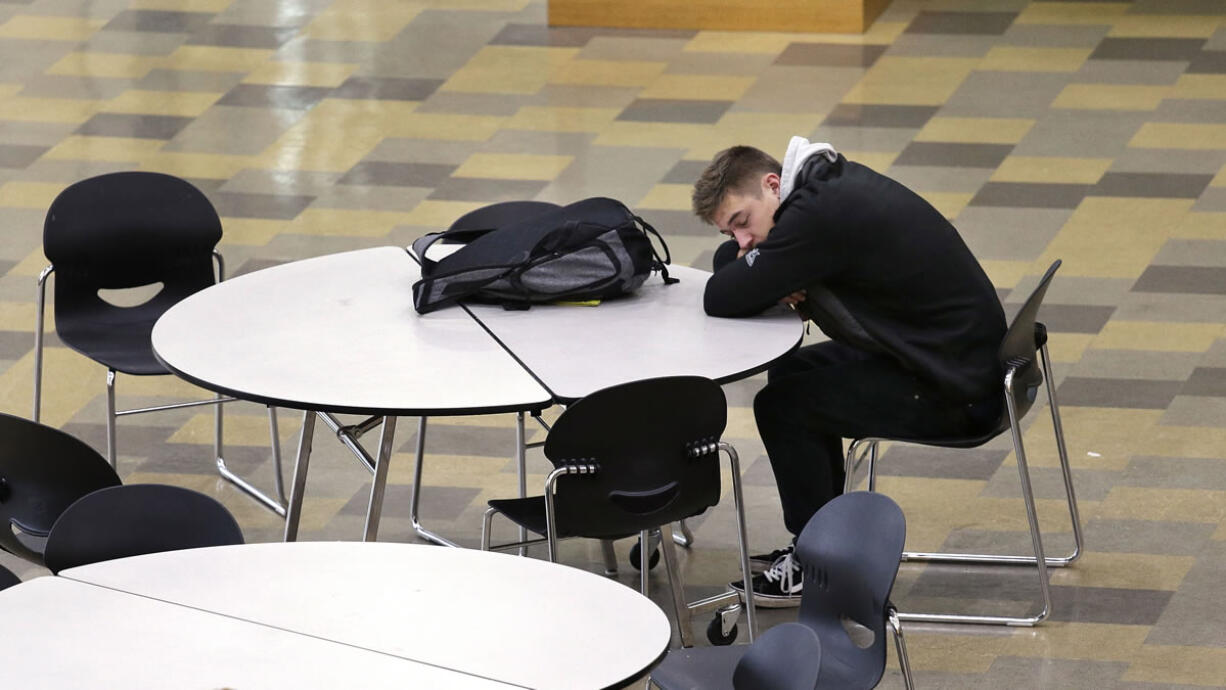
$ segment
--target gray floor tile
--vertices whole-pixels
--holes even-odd
[[[775,58],[774,54],[737,54],[691,51],[686,51],[670,60],[665,73],[694,74],[756,75],[761,73],[774,63]]]
[[[423,200],[430,196],[431,189],[422,187],[366,186],[338,185],[322,192],[311,204],[310,208],[324,208],[410,212]],[[379,243],[385,245],[398,243],[389,236]],[[413,239],[425,233],[414,234]]]
[[[1097,349],[1087,350],[1069,372],[1085,378],[1127,379],[1169,381],[1186,381],[1201,361],[1200,353],[1186,353],[1140,350]],[[1049,308],[1058,305],[1044,304],[1040,314],[1040,321],[1049,324],[1049,330],[1056,331],[1050,325]],[[1083,309],[1102,309],[1099,307],[1079,307]]]
[[[175,70],[165,69],[153,69],[136,83],[137,88],[149,90],[218,92],[228,91],[239,83],[245,75],[240,72]]]
[[[548,183],[543,181],[467,178],[449,178],[439,183],[428,198],[445,200],[493,202],[534,199]]]
[[[338,98],[394,100],[404,100],[415,101],[427,99],[443,82],[439,79],[398,78],[353,76],[349,78],[331,93],[329,97]]]
[[[421,492],[420,514],[424,523],[430,520],[456,520],[466,507],[480,494],[480,490],[460,487],[432,486]],[[409,518],[409,503],[412,487],[398,484],[390,484],[386,487],[382,516],[385,519]],[[365,515],[368,507],[370,487],[364,486],[354,493],[352,499],[341,508],[340,513],[344,515]]]
[[[488,94],[442,91],[436,91],[423,99],[414,113],[447,113],[509,117],[514,115],[523,107],[533,102],[533,96],[496,94]]]
[[[969,449],[952,449],[913,445],[897,445],[892,447],[879,458],[878,473],[883,476],[901,476],[976,479],[987,479],[993,476],[1010,451],[1004,450]]]
[[[1226,397],[1226,368],[1210,367],[1198,367],[1187,380],[1185,386],[1181,391],[1181,395]]]
[[[1094,48],[1108,32],[1110,28],[1107,24],[1092,25],[1036,24],[1025,24],[1013,23],[1003,35],[1004,43],[1028,47],[1075,47]]]
[[[1216,0],[1178,0],[1173,2],[1166,0],[1134,0],[1129,12],[1131,14],[1178,15],[1184,14],[1197,15],[1211,15],[1222,11],[1221,3]]]
[[[1109,60],[1087,60],[1074,75],[1076,83],[1135,85],[1174,85],[1185,71],[1186,63],[1179,61],[1153,61],[1138,59],[1113,59]]]
[[[525,104],[564,107],[595,108],[623,108],[636,99],[640,89],[628,87],[548,84],[539,91],[526,99]]]
[[[423,163],[398,163],[379,161],[364,161],[356,165],[338,180],[338,184],[349,185],[384,185],[418,187],[434,187],[450,177],[455,168],[446,164]]]
[[[1169,293],[1180,293],[1226,295],[1226,267],[1149,265],[1133,287],[1135,292]]]
[[[775,60],[775,64],[797,66],[859,67],[864,68],[870,67],[886,50],[885,46],[875,45],[833,44],[825,43],[797,42],[788,45]]]
[[[1226,647],[1226,609],[1215,605],[1220,596],[1221,573],[1226,564],[1226,557],[1220,542],[1209,542],[1200,553],[1196,562],[1180,584],[1179,590],[1174,594],[1163,615],[1155,624],[1146,639],[1146,644],[1191,645],[1199,647]]]
[[[159,33],[144,31],[128,31],[108,30],[96,33],[77,47],[80,52],[115,54],[130,54],[160,56],[166,56],[171,54],[187,41],[188,33]]]
[[[43,75],[28,81],[20,93],[21,97],[44,98],[94,99],[101,100],[109,100],[132,88],[135,81],[128,79],[70,76],[61,75]]]
[[[1226,165],[1226,150],[1181,150],[1148,148],[1127,150],[1115,159],[1110,168],[1111,172],[1163,173],[1184,174],[1192,173],[1214,175]],[[1194,101],[1174,101],[1168,100],[1163,103],[1191,103]],[[1197,101],[1196,103],[1212,104],[1217,103],[1212,101]]]
[[[1107,172],[1088,195],[1095,196],[1148,197],[1163,197],[1195,199],[1203,192],[1213,178],[1213,175],[1154,173]]]
[[[661,179],[661,183],[670,184],[683,184],[692,185],[698,179],[709,163],[706,161],[693,161],[681,160]]]
[[[1096,110],[1081,111],[1053,110],[1041,116],[1014,150],[1014,154],[1020,156],[1113,157],[1125,151],[1133,137],[1146,119],[1145,113]]]
[[[282,109],[293,109],[304,110],[309,109],[331,93],[331,89],[324,87],[315,87],[280,85],[250,84],[239,84],[226,93],[217,103],[218,105]]]
[[[671,62],[682,54],[690,40],[681,38],[664,38],[649,34],[645,36],[639,35],[626,36],[612,35],[596,35],[580,51],[578,59],[593,60]]]
[[[1069,209],[1013,208],[1003,206],[971,205],[961,211],[953,224],[976,256],[983,259],[1032,260],[1042,254],[1047,245],[1059,232],[1072,213]],[[1049,302],[1043,310],[1055,305]],[[1067,325],[1067,321],[1060,321],[1061,326]]]
[[[886,55],[893,57],[943,57],[980,58],[986,55],[998,41],[997,36],[977,34],[904,33],[890,45]]]
[[[1112,317],[1116,307],[1101,306],[1071,305],[1048,303],[1043,304],[1040,314],[1040,319],[1052,333],[1098,333]]]
[[[278,48],[292,38],[297,30],[291,27],[271,27],[225,24],[207,24],[194,32],[186,43],[193,45],[207,45],[227,47],[269,49]]]
[[[683,100],[669,99],[638,99],[633,102],[617,116],[617,120],[654,122],[713,124],[719,120],[733,103],[729,101]]]
[[[42,146],[28,146],[12,144],[0,144],[0,168],[26,168],[49,149]]]
[[[290,170],[245,169],[235,174],[218,191],[318,196],[331,189],[340,175],[339,173]]]
[[[1068,377],[1059,388],[1059,402],[1063,406],[1113,407],[1145,409],[1165,409],[1183,385],[1183,381],[1167,381],[1123,379]]]
[[[102,28],[106,30],[141,31],[171,33],[190,33],[200,28],[212,19],[213,13],[157,10],[127,10],[117,15]]]
[[[1138,455],[1132,458],[1122,474],[1119,483],[1126,486],[1184,489],[1226,490],[1226,473],[1221,473],[1221,461],[1216,459],[1165,457]]]
[[[105,113],[98,113],[77,128],[76,133],[91,136],[102,136],[155,139],[171,139],[185,127],[192,122],[193,118],[169,116]]]
[[[1190,61],[1199,54],[1204,43],[1204,39],[1164,38],[1117,38],[1109,37],[1102,40],[1090,56],[1090,60],[1109,60],[1113,59],[1134,60],[1159,60]]]
[[[828,126],[850,126],[922,128],[940,108],[930,106],[912,106],[861,104],[839,104],[828,114],[822,124]]]
[[[1070,75],[1059,73],[1043,73],[976,71],[968,75],[942,107],[941,114],[945,116],[974,117],[1036,118],[1046,114],[1051,103],[1071,80]]]
[[[1052,688],[1098,688],[1117,687],[1118,679],[1128,667],[1127,662],[1108,662],[1047,658],[1041,659],[1003,656],[996,659],[983,679],[986,687],[1012,687],[1021,690],[1046,690]]]
[[[959,12],[921,11],[905,30],[908,33],[948,34],[984,34],[999,35],[1004,33],[1017,17],[1016,13],[992,12]]]
[[[1226,428],[1226,397],[1210,397],[1182,394],[1174,399],[1162,416],[1159,423],[1166,426],[1196,426],[1210,428]]]
[[[162,148],[166,151],[205,152],[238,155],[257,155],[269,147],[286,131],[303,117],[305,111],[215,105],[193,120]]]
[[[1180,522],[1163,522],[1142,520],[1101,519],[1096,518],[1085,521],[1084,530],[1087,543],[1093,544],[1093,549],[1098,552],[1135,553],[1183,556],[1197,555],[1212,538],[1214,526],[1209,524]]]
[[[1120,302],[1115,318],[1123,321],[1142,320],[1165,322],[1213,323],[1226,307],[1226,296],[1185,293],[1159,293],[1129,292]]]
[[[1194,56],[1190,63],[1186,72],[1189,74],[1226,74],[1226,51],[1216,50],[1204,50]]]
[[[1226,212],[1226,188],[1219,188],[1211,187],[1205,191],[1193,206],[1191,211],[1217,213]]]
[[[509,23],[489,41],[490,45],[548,46],[557,47],[583,47],[598,32],[594,29],[585,27],[551,27],[534,24],[523,24]]]
[[[987,182],[970,201],[970,206],[1064,209],[1075,209],[1093,188],[1091,185],[1056,183],[1031,183]]]
[[[1053,586],[1052,590],[1053,610],[1051,621],[1076,621],[1086,623],[1099,623],[1119,625],[1153,625],[1159,620],[1174,592],[1162,590],[1141,590],[1133,589]]]
[[[952,166],[941,164],[926,165],[900,164],[896,161],[886,172],[892,178],[916,191],[923,192],[937,192],[974,194],[989,180],[994,169],[986,166]]]
[[[313,197],[305,196],[260,194],[229,192],[218,192],[210,196],[220,216],[225,217],[290,220],[294,218],[313,201]]]
[[[838,104],[841,99],[863,76],[864,70],[857,67],[818,67],[779,65],[772,65],[762,70],[757,79],[730,110],[737,111],[775,113],[799,113],[814,114],[814,123],[820,121],[820,113],[827,112]]]

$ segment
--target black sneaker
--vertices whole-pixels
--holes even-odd
[[[752,584],[754,602],[758,607],[775,608],[798,607],[800,603],[803,584],[803,575],[801,566],[794,556],[793,552],[789,549],[774,562],[766,571],[753,577]],[[742,581],[730,582],[730,587],[744,596],[744,586]]]
[[[783,548],[777,549],[766,554],[750,555],[749,560],[751,573],[762,573],[771,567],[782,556],[793,553],[794,546],[790,544]]]

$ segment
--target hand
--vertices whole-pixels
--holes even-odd
[[[791,293],[780,300],[780,304],[783,304],[795,309],[798,303],[805,301],[807,295],[805,289]]]

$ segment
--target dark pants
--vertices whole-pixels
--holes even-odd
[[[844,473],[842,439],[875,436],[901,438],[935,438],[965,436],[983,432],[999,419],[1004,394],[972,404],[962,401],[951,401],[887,356],[876,355],[832,341],[801,348],[768,371],[768,383],[754,398],[755,419],[775,476],[787,530],[797,536],[817,509],[843,491]]]

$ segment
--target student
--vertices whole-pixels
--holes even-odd
[[[773,157],[753,147],[737,146],[718,153],[694,186],[693,205],[696,215],[732,239],[716,250],[715,272],[706,285],[704,307],[709,316],[748,317],[782,302],[814,322],[831,340],[798,349],[768,370],[768,383],[753,400],[756,423],[775,476],[786,527],[795,537],[820,507],[842,492],[844,480],[842,439],[875,436],[910,438],[961,436],[985,431],[998,420],[1003,402],[997,352],[1006,331],[1004,315],[992,283],[950,223],[925,200],[897,182],[841,156],[830,146],[792,137],[782,167]],[[762,571],[751,583],[757,605],[771,607],[798,606],[802,584],[801,570],[790,545],[754,559]]]

